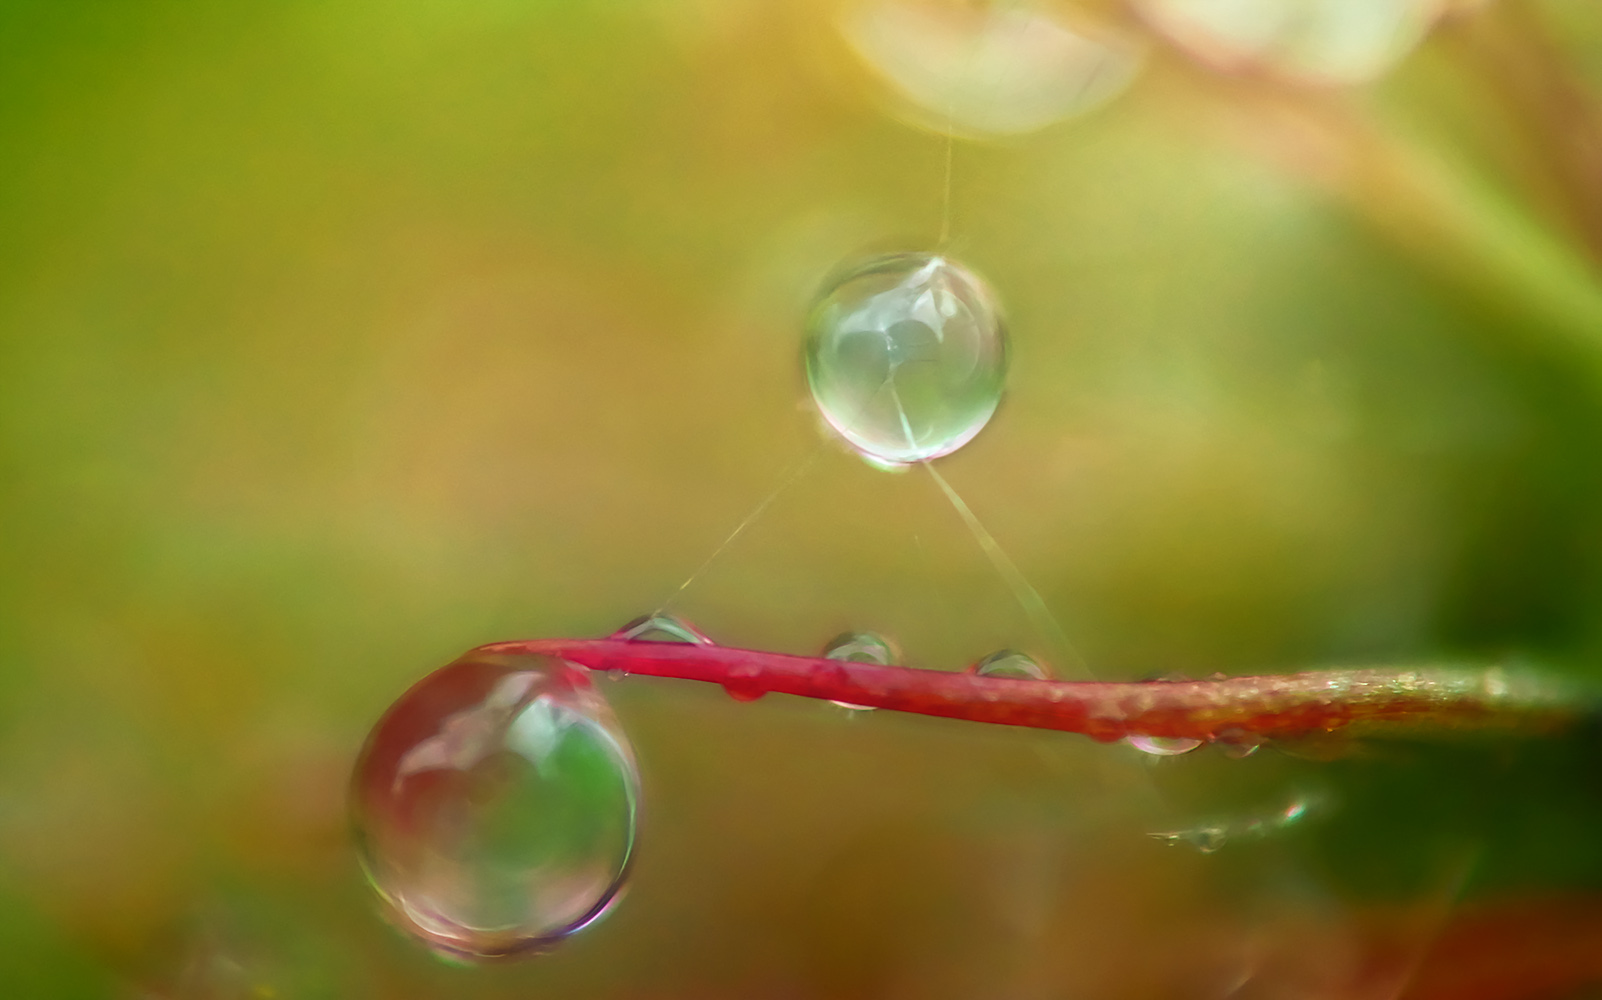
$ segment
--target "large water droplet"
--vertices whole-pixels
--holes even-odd
[[[899,657],[893,645],[883,637],[873,632],[846,632],[837,636],[826,645],[822,653],[825,658],[840,661],[869,663],[884,666],[892,665],[898,662]],[[854,711],[873,711],[874,707],[832,700],[831,704]]]
[[[548,656],[469,656],[426,677],[395,702],[371,732],[355,767],[351,792],[354,830],[361,864],[398,924],[445,957],[467,961],[507,958],[547,949],[605,913],[624,885],[636,831],[638,777],[631,749],[586,671]]]
[[[1029,680],[1047,680],[1050,676],[1049,671],[1035,659],[1027,654],[1013,650],[1001,650],[986,657],[970,668],[973,673],[986,677],[999,677]]]
[[[1145,753],[1156,756],[1176,756],[1191,752],[1202,745],[1202,740],[1174,737],[1162,737],[1139,735],[1130,735],[1126,740],[1130,746]]]
[[[1004,388],[1007,350],[1004,326],[993,295],[978,277],[948,259],[920,252],[874,257],[854,266],[832,281],[808,318],[805,356],[807,375],[813,397],[826,421],[866,459],[887,466],[905,465],[946,455],[970,441],[992,417]]]

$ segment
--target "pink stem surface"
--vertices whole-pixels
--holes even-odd
[[[1472,669],[1435,667],[1346,669],[1191,681],[1080,682],[1023,679],[796,656],[699,643],[663,642],[612,637],[603,639],[550,639],[492,643],[469,655],[550,655],[592,670],[718,683],[738,700],[753,700],[771,692],[883,709],[979,722],[1077,732],[1105,742],[1137,735],[1202,740],[1289,739],[1318,735],[1356,724],[1402,724],[1431,729],[1557,729],[1577,719],[1589,705],[1572,688],[1532,673],[1507,671],[1499,667]]]

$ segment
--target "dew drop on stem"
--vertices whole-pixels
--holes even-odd
[[[1050,680],[1050,672],[1038,661],[1027,654],[1014,650],[1001,650],[986,657],[970,668],[970,671],[978,676],[1030,680]]]
[[[827,643],[822,654],[826,658],[838,661],[868,663],[885,666],[899,663],[899,656],[894,646],[886,639],[875,632],[844,632]],[[873,706],[858,705],[840,701],[830,703],[855,712],[873,711]]]

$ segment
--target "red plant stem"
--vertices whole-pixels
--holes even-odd
[[[794,656],[707,644],[610,638],[534,640],[488,644],[468,655],[550,655],[589,669],[717,683],[739,700],[753,700],[771,692],[962,720],[1076,732],[1107,742],[1134,735],[1205,740],[1280,739],[1310,736],[1361,723],[1410,724],[1431,729],[1554,729],[1576,720],[1588,708],[1574,690],[1539,676],[1500,669],[1400,668],[1349,669],[1196,681],[1072,682],[1010,678]]]

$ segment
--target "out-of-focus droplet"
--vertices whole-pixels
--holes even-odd
[[[1278,818],[1280,826],[1292,825],[1302,820],[1307,814],[1312,804],[1312,800],[1305,798],[1297,798],[1287,805]]]
[[[860,455],[877,464],[894,467],[937,458],[961,448],[983,428],[997,408],[1004,388],[1007,356],[1005,327],[993,295],[977,276],[947,258],[922,252],[873,257],[847,269],[827,286],[807,322],[805,361],[809,387],[823,417]]]
[[[1243,730],[1231,728],[1220,732],[1213,738],[1213,744],[1226,756],[1232,759],[1244,759],[1256,753],[1262,746],[1261,739]]]
[[[1264,71],[1297,81],[1319,84],[1353,84],[1375,79],[1393,67],[1413,49],[1445,9],[1443,0],[1135,0],[1135,7],[1150,25],[1198,59],[1224,71]]]
[[[892,92],[891,112],[916,127],[974,137],[1015,135],[1032,132],[1100,107],[1125,89],[1140,67],[1143,51],[1133,38],[1083,17],[1067,21],[1067,12],[1028,4],[953,2],[949,0],[863,0],[847,9],[839,22],[843,36],[864,64]]]
[[[712,640],[692,625],[674,616],[658,613],[635,618],[616,631],[610,638],[640,641],[663,641],[705,645],[714,645]]]
[[[624,887],[636,831],[638,776],[631,748],[585,670],[547,656],[471,655],[426,677],[395,702],[373,729],[355,766],[351,791],[353,825],[361,864],[398,924],[441,955],[461,962],[517,957],[549,948],[602,916]]]
[[[1324,801],[1319,795],[1299,794],[1284,807],[1265,814],[1251,815],[1228,823],[1211,821],[1190,828],[1152,832],[1147,835],[1169,846],[1188,844],[1203,853],[1214,853],[1231,840],[1240,841],[1260,840],[1285,830],[1301,822]]]
[[[1202,740],[1173,737],[1160,737],[1140,735],[1127,736],[1126,742],[1136,749],[1154,756],[1175,756],[1189,753],[1202,745]]]
[[[846,632],[837,636],[826,645],[822,653],[825,658],[839,661],[868,663],[887,666],[897,663],[899,658],[894,646],[885,638],[873,632]],[[872,711],[875,707],[859,705],[838,701],[830,703],[855,712]]]
[[[1027,654],[1013,650],[1003,650],[989,655],[972,667],[971,671],[978,676],[1009,678],[1029,680],[1047,680],[1050,676],[1049,671],[1035,659]]]
[[[1191,829],[1156,832],[1148,835],[1168,846],[1188,845],[1205,854],[1215,853],[1227,843],[1229,836],[1228,828],[1220,826],[1204,826]]]
[[[1213,853],[1222,848],[1228,840],[1228,831],[1221,827],[1214,826],[1200,828],[1188,832],[1187,839],[1200,853]]]

